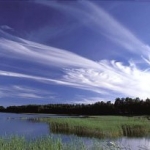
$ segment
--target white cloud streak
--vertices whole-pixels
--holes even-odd
[[[113,61],[110,62],[106,61],[102,61],[104,62],[100,62],[100,66],[102,65],[106,66],[106,70],[101,69],[97,70],[93,69],[71,69],[66,72],[67,75],[64,76],[64,79],[72,83],[78,83],[86,85],[92,88],[94,88],[98,90],[96,91],[103,89],[103,90],[114,92],[119,95],[125,96],[136,97],[138,96],[144,99],[148,97],[150,97],[150,91],[149,87],[150,83],[149,81],[150,75],[150,71],[143,71],[138,68],[132,63],[128,66],[123,65],[121,62],[117,62]]]
[[[1,25],[3,26],[0,26],[1,29],[5,30],[9,30],[13,31],[14,29],[6,25]]]
[[[96,26],[97,24],[97,30],[98,28],[100,29],[99,31],[113,41],[122,46],[128,50],[136,54],[141,55],[147,56],[147,52],[148,53],[150,54],[150,46],[147,45],[136,37],[133,33],[122,25],[110,15],[106,12],[99,6],[89,1],[80,1],[83,5],[87,7],[88,12],[87,13],[88,18],[90,18],[93,22]]]
[[[92,87],[87,84],[82,84],[78,82],[77,83],[68,81],[67,80],[62,78],[63,79],[54,79],[42,77],[32,75],[28,75],[19,73],[10,72],[6,71],[1,71],[0,69],[0,76],[4,76],[18,78],[24,78],[30,80],[34,80],[38,82],[41,82],[45,84],[56,84],[68,86],[77,88],[91,91],[99,93],[107,94],[105,93],[108,93],[103,90],[97,90],[97,89],[93,87],[94,88],[89,88]]]
[[[119,45],[123,47],[128,51],[140,56],[143,55],[147,58],[147,54],[150,55],[150,46],[146,44],[137,37],[129,30],[126,28],[113,17],[105,11],[102,8],[91,1],[86,0],[81,1],[78,1],[76,6],[74,3],[71,5],[66,5],[62,3],[45,1],[36,1],[36,2],[47,6],[52,7],[59,10],[60,11],[68,13],[73,16],[77,19],[82,23],[92,29],[95,30],[101,34],[102,34]],[[149,57],[148,60],[149,62]]]
[[[17,98],[32,99],[45,99],[43,98],[49,99],[53,99],[55,98],[55,94],[49,91],[42,90],[35,88],[28,87],[26,86],[14,85],[10,85],[8,86],[0,86],[0,98],[10,97],[13,98]]]
[[[36,80],[38,82],[42,82],[46,84],[57,84],[62,85],[69,86],[86,90],[88,90],[105,95],[112,95],[108,91],[114,92],[125,96],[130,96],[134,97],[138,96],[145,99],[145,98],[150,97],[150,91],[149,87],[150,83],[149,80],[150,76],[150,72],[148,71],[143,71],[136,67],[136,65],[132,63],[131,62],[129,66],[126,66],[119,62],[111,61],[112,62],[105,61],[101,61],[99,64],[99,68],[102,68],[100,69],[89,69],[85,68],[75,69],[66,69],[65,71],[65,75],[60,79],[53,79],[40,77],[36,76],[26,75],[23,74],[10,72],[0,71],[0,76],[7,76],[11,77],[24,78],[32,80]]]
[[[84,104],[91,104],[101,101],[106,102],[107,101],[111,101],[112,100],[112,96],[110,99],[108,97],[107,100],[103,97],[104,98],[100,97],[96,97],[88,96],[89,97],[82,95],[76,95],[76,97],[72,100],[67,102],[69,103],[70,101],[70,103],[81,104],[81,103]]]
[[[64,50],[48,46],[47,46],[33,42],[21,39],[19,39],[23,42],[14,41],[6,39],[1,38],[0,41],[1,55],[5,55],[7,57],[12,57],[20,59],[20,58],[25,60],[38,62],[39,63],[47,65],[59,67],[62,66],[69,66],[80,67],[78,66],[87,67],[97,68],[99,67],[98,63],[80,56],[71,52]]]

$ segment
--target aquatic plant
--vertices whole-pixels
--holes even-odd
[[[44,137],[36,139],[28,140],[27,140],[23,137],[16,136],[13,136],[9,137],[1,137],[0,140],[0,149],[3,150],[79,150],[77,149],[83,150],[87,150],[87,145],[80,140],[72,140],[72,142],[68,143],[63,143],[60,138],[55,138],[51,136]],[[102,150],[104,149],[100,146],[101,147],[97,147],[97,150]]]
[[[148,135],[150,131],[150,125],[149,127],[150,121],[148,120],[144,117],[131,117],[111,116],[102,116],[96,117],[92,116],[94,117],[82,118],[69,118],[71,117],[65,118],[41,118],[39,119],[40,121],[49,123],[49,125],[51,132],[56,133],[74,134],[80,136],[92,137],[101,138],[108,138],[113,137],[111,138],[124,136],[133,137],[140,137]]]
[[[25,137],[15,136],[12,136],[8,137],[0,137],[0,150],[131,150],[131,149],[130,145],[126,145],[124,146],[120,143],[115,143],[114,141],[110,141],[104,140],[104,141],[93,139],[91,139],[90,143],[84,142],[86,141],[79,139],[81,138],[76,138],[70,139],[70,141],[69,142],[65,142],[61,140],[61,138],[50,136],[43,137],[29,140],[25,139]],[[140,150],[148,150],[147,146],[145,145],[137,147]]]

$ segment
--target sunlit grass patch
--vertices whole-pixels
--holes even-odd
[[[75,135],[91,137],[102,138],[106,137],[106,138],[110,137],[114,138],[115,137],[127,136],[131,137],[144,136],[148,135],[150,131],[150,121],[148,120],[144,117],[132,117],[114,116],[92,116],[94,117],[82,118],[41,118],[40,121],[42,121],[46,122],[50,124],[50,130],[54,133],[77,134]]]

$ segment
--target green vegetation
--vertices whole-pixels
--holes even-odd
[[[118,115],[122,116],[145,115],[150,115],[150,99],[143,100],[138,98],[133,99],[128,97],[124,98],[116,98],[115,102],[113,103],[111,103],[111,101],[104,102],[102,101],[97,102],[94,104],[57,104],[37,105],[33,105],[13,106],[9,106],[5,108],[1,106],[0,109],[1,112],[5,112],[22,113],[39,113],[58,114],[78,115]]]
[[[94,117],[78,118],[52,118],[43,118],[37,119],[40,121],[49,123],[50,128],[51,132],[56,133],[74,134],[80,136],[92,137],[101,138],[112,138],[124,136],[133,137],[140,137],[147,136],[150,132],[150,121],[146,118],[148,117],[135,117],[107,116],[95,116],[97,117],[92,116]]]
[[[0,149],[3,150],[102,150],[106,149],[107,147],[107,150],[115,150],[115,147],[110,147],[106,145],[105,145],[105,149],[102,143],[101,143],[97,141],[93,141],[91,145],[87,145],[82,141],[80,139],[72,140],[72,141],[67,143],[63,143],[59,138],[56,139],[51,136],[46,137],[28,141],[23,137],[13,136],[14,137],[4,138],[0,138]]]

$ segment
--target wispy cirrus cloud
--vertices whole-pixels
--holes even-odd
[[[9,57],[20,58],[25,60],[32,61],[43,64],[53,66],[75,66],[89,67],[91,66],[92,68],[99,67],[99,65],[95,62],[68,51],[52,47],[44,45],[29,41],[18,38],[18,40],[16,41],[0,38],[0,41],[1,55],[5,55],[5,57]],[[24,57],[21,57],[22,56]],[[74,60],[76,61],[73,61]]]
[[[112,101],[112,97],[108,98],[107,96],[107,98],[98,96],[97,97],[95,96],[91,97],[93,96],[88,96],[88,97],[84,95],[76,95],[76,97],[72,100],[68,101],[68,103],[71,102],[72,103],[79,104],[83,103],[81,104],[93,104],[100,101],[106,102],[107,101]]]
[[[149,80],[150,76],[150,71],[144,71],[139,69],[135,64],[131,63],[127,66],[123,65],[121,62],[111,61],[104,61],[100,62],[100,66],[102,66],[102,68],[97,70],[95,69],[73,69],[67,70],[66,74],[63,79],[72,83],[78,83],[86,85],[89,88],[93,88],[93,92],[95,88],[95,92],[99,91],[102,89],[105,91],[107,91],[107,96],[114,92],[117,95],[127,96],[134,97],[138,96],[145,99],[145,98],[150,97],[150,92],[149,88],[148,88],[150,84]]]
[[[31,99],[40,99],[38,100],[46,98],[49,99],[53,99],[55,98],[55,94],[49,91],[41,90],[42,89],[33,88],[25,86],[15,85],[11,85],[7,86],[0,86],[0,98],[8,98],[6,97],[12,98],[16,98]]]
[[[47,1],[40,1],[36,0],[35,2],[43,5],[51,7],[63,12],[68,14],[68,13],[86,26],[87,26],[93,30],[94,30],[105,36],[119,45],[123,47],[128,51],[129,51],[138,55],[142,55],[147,56],[147,53],[150,53],[150,46],[146,44],[142,41],[135,35],[112,16],[103,9],[98,5],[95,3],[91,1],[86,0],[75,2],[77,3],[63,3]]]
[[[28,80],[32,80],[43,83],[44,84],[56,84],[66,86],[68,86],[81,89],[86,90],[92,91],[94,92],[106,94],[107,92],[101,89],[101,90],[99,89],[98,91],[97,89],[93,87],[94,88],[90,88],[91,86],[87,84],[83,84],[79,82],[70,82],[70,80],[67,81],[66,79],[61,77],[62,78],[57,79],[47,78],[40,76],[31,75],[19,73],[13,72],[4,71],[0,70],[0,76],[3,76],[17,78],[22,78]]]
[[[98,6],[94,3],[90,1],[79,1],[85,8],[87,17],[91,20],[91,23],[95,24],[96,28],[92,28],[95,30],[98,32],[99,32],[105,36],[119,45],[125,48],[126,50],[131,52],[137,55],[144,55],[146,58],[148,53],[150,56],[150,46],[146,44],[142,41],[135,35],[112,16],[99,6]]]
[[[1,25],[0,28],[4,30],[12,30],[13,32],[14,29],[6,25]]]
[[[8,72],[4,71],[0,71],[0,76],[14,77],[17,78],[24,78],[28,80],[34,80],[38,82],[41,82],[45,84],[56,84],[66,86],[92,91],[99,94],[104,95],[110,96],[112,92],[116,93],[117,95],[128,96],[136,97],[137,96],[144,98],[150,97],[150,91],[148,87],[149,87],[150,83],[148,79],[150,78],[150,73],[147,69],[147,71],[140,70],[134,63],[130,63],[127,67],[120,62],[112,61],[111,62],[104,60],[106,61],[103,61],[99,62],[99,68],[95,69],[91,68],[75,68],[69,69],[69,68],[64,70],[64,75],[61,76],[61,78],[55,79],[50,78],[46,78],[39,76],[27,75],[19,73]]]

